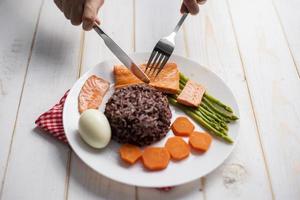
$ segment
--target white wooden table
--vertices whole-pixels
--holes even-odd
[[[95,32],[83,32],[80,27],[72,27],[58,11],[52,0],[0,0],[0,163],[0,199],[9,200],[68,199],[72,200],[93,199],[145,199],[154,200],[183,199],[187,200],[252,199],[266,200],[270,199],[295,200],[300,199],[300,36],[300,0],[210,0],[201,9],[201,13],[194,17],[189,17],[177,38],[176,54],[191,58],[206,66],[223,78],[232,89],[240,107],[240,138],[234,151],[224,164],[207,176],[167,192],[124,185],[110,180],[92,171],[65,145],[35,129],[34,121],[37,116],[51,107],[76,80],[84,71],[112,55]],[[179,16],[180,0],[107,0],[99,15],[102,20],[102,27],[128,52],[140,52],[151,51],[158,39],[171,31]]]

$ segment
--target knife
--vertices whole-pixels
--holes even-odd
[[[96,25],[93,26],[94,29],[104,41],[104,42],[106,45],[119,60],[127,67],[132,71],[134,75],[135,75],[141,80],[146,83],[149,83],[150,81],[149,77],[139,68],[123,50],[98,26]]]

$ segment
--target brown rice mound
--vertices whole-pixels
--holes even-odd
[[[106,104],[105,114],[109,121],[112,131],[112,139],[120,143],[128,143],[140,146],[149,145],[163,138],[169,130],[172,114],[166,96],[154,88],[145,84],[140,84],[138,85],[133,85],[118,89],[114,93]]]

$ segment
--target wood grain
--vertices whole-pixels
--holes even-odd
[[[275,198],[282,199],[299,199],[300,193],[298,186],[300,183],[299,165],[300,161],[299,135],[300,121],[300,101],[296,101],[300,98],[300,81],[284,35],[274,9],[269,0],[256,0],[252,1],[240,0],[230,0],[229,4],[237,39],[247,78],[261,140],[267,163],[269,170]]]
[[[300,31],[300,14],[299,10],[300,6],[300,1],[296,0],[291,0],[287,2],[283,0],[273,0],[273,4],[278,16],[278,20],[280,21],[281,25],[282,31],[288,43],[288,47],[291,52],[291,55],[295,63],[296,68],[297,67],[299,79],[300,77],[300,43],[299,39]]]
[[[136,26],[135,24],[136,32],[136,52],[151,52],[155,45],[161,37],[166,36],[172,32],[180,17],[180,13],[179,10],[181,2],[179,1],[173,1],[173,4],[167,1],[151,0],[153,1],[143,0],[137,0],[136,3]],[[178,186],[172,190],[167,192],[154,189],[142,188],[138,188],[137,193],[137,198],[142,200],[153,199],[161,200],[166,199],[203,199],[203,192],[198,189],[201,187],[200,180],[198,180],[191,183],[180,186]],[[183,30],[180,30],[176,38],[176,43],[175,54],[181,55],[185,56],[185,47],[184,43]],[[188,21],[191,16],[187,16],[190,17],[185,21]],[[151,12],[147,11],[151,8]]]
[[[206,199],[272,199],[272,195],[267,173],[264,162],[264,156],[261,148],[250,99],[248,91],[248,87],[238,49],[237,42],[235,38],[231,20],[226,3],[225,1],[212,0],[203,6],[199,15],[186,22],[186,39],[189,52],[189,57],[206,66],[222,78],[231,89],[238,103],[240,111],[240,120],[239,118],[240,128],[239,137],[234,151],[224,164],[205,178],[204,189]]]
[[[135,44],[137,52],[152,52],[155,45],[161,38],[168,35],[172,32],[181,16],[179,9],[181,4],[179,0],[173,1],[172,2],[155,0],[150,1],[144,0],[137,0],[135,4],[135,14],[136,12],[135,21]],[[176,39],[176,47],[174,51],[175,54],[182,55],[185,53],[185,49],[183,37],[183,32],[182,30],[177,33]],[[188,19],[192,16],[188,16],[187,21]],[[151,11],[148,10],[151,9]]]
[[[22,93],[22,88],[28,64],[28,59],[31,53],[31,48],[34,36],[35,29],[42,0],[34,0],[31,7],[25,6],[28,2],[24,0],[19,1],[2,1],[0,4],[0,26],[2,27],[0,33],[1,42],[0,49],[0,119],[1,123],[0,130],[0,148],[1,146],[0,155],[0,192],[1,190],[4,176],[12,138],[14,130],[16,116],[17,116],[20,97]],[[14,24],[20,24],[17,26]]]
[[[176,39],[175,53],[193,59],[206,66],[220,76],[229,85],[238,101],[240,109],[240,137],[235,150],[223,165],[204,178],[175,188],[167,193],[156,189],[137,188],[115,182],[93,172],[65,145],[35,129],[34,122],[37,116],[51,107],[76,80],[81,75],[100,61],[114,57],[105,46],[97,34],[93,32],[83,32],[81,28],[72,26],[57,9],[52,1],[44,1],[39,22],[39,13],[43,0],[19,1],[0,0],[0,85],[0,181],[3,186],[0,193],[0,199],[145,199],[272,199],[299,199],[300,195],[300,141],[299,137],[300,121],[300,75],[300,27],[299,0],[267,0],[230,0],[224,1],[210,0],[202,7],[198,16],[189,16]],[[180,16],[179,12],[180,0],[173,1],[145,0],[111,0],[105,2],[100,14],[103,29],[127,52],[150,52],[158,40],[172,31]]]
[[[71,166],[68,196],[68,199],[74,200],[79,199],[113,199],[120,200],[118,199],[130,200],[135,198],[135,187],[126,185],[116,182],[94,172],[87,166],[72,152]],[[103,30],[115,40],[117,44],[121,46],[125,51],[129,53],[133,51],[133,14],[133,1],[128,1],[110,0],[112,1],[107,1],[100,11],[100,16]],[[105,45],[100,37],[93,31],[85,33],[84,44],[83,58],[81,66],[81,75],[86,71],[105,59],[109,59],[114,57],[113,55]],[[121,22],[123,23],[116,23],[116,21]],[[110,11],[114,10],[114,12]]]
[[[76,80],[78,65],[77,61],[79,46],[80,32],[66,21],[63,16],[57,9],[52,1],[45,1],[41,14],[35,42],[33,47],[31,59],[29,65],[18,117],[11,152],[9,159],[8,167],[2,195],[2,199],[63,199],[65,192],[65,185],[66,169],[69,152],[68,146],[59,142],[35,128],[34,122],[38,115],[45,111],[55,103],[74,82]]]

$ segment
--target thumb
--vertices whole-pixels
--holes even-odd
[[[92,28],[95,23],[99,24],[99,20],[97,16],[98,11],[99,9],[103,4],[103,0],[86,0],[85,2],[83,14],[82,20],[83,22],[83,29],[87,31],[92,29]]]

